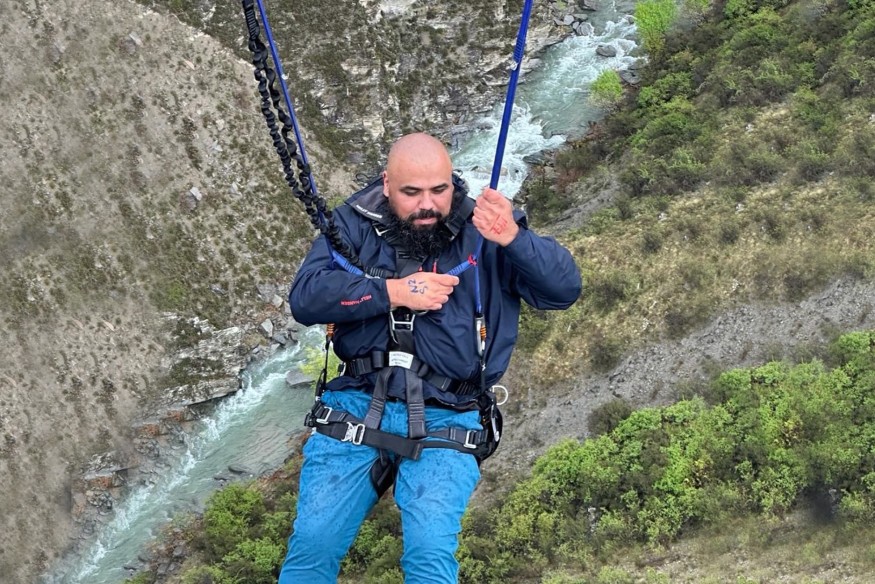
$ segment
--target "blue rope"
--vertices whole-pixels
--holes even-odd
[[[262,21],[264,31],[280,83],[283,95],[293,126],[295,136],[303,163],[309,168],[309,164],[299,126],[291,100],[281,62],[279,58],[278,50],[272,34],[266,11],[262,0],[257,0],[257,4]],[[308,175],[314,196],[318,196],[317,186],[310,171]]]
[[[525,0],[523,12],[513,57],[514,61],[514,66],[511,72],[502,120],[491,177],[490,185],[491,189],[497,189],[508,130],[510,124],[517,84],[522,61],[533,0]]]
[[[497,190],[509,126],[511,121],[516,89],[521,65],[524,53],[527,32],[532,8],[533,0],[525,0],[524,6],[514,52],[513,57],[515,63],[511,73],[507,90],[506,98],[490,182],[490,188]],[[476,271],[477,262],[483,243],[483,237],[479,234],[475,253],[468,259],[446,273],[457,276],[474,265]],[[476,276],[477,282],[477,300],[478,312],[480,305],[479,282],[479,272]]]

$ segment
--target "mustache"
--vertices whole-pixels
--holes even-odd
[[[408,216],[407,221],[412,222],[416,220],[427,219],[433,218],[439,220],[443,219],[443,214],[433,209],[425,209],[417,212]]]

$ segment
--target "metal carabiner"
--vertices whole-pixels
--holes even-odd
[[[503,385],[493,385],[490,389],[496,396],[496,405],[500,406],[505,404],[509,398],[509,390]],[[497,397],[498,394],[497,389],[502,390],[504,398],[499,401]]]

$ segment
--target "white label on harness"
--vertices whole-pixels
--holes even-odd
[[[409,353],[397,351],[390,351],[388,365],[402,367],[407,369],[411,368],[414,356]]]

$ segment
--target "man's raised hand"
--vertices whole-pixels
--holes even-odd
[[[513,219],[513,208],[511,202],[496,190],[486,187],[476,202],[472,222],[484,239],[494,242],[504,247],[512,242],[520,229]]]

